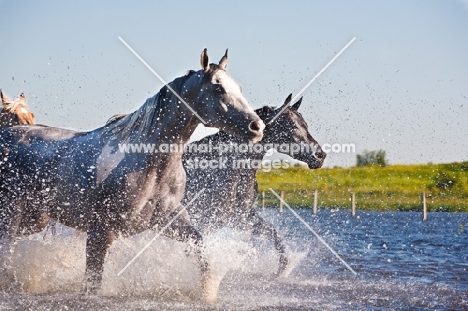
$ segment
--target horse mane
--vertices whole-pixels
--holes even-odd
[[[6,112],[15,113],[16,109],[21,105],[25,106],[24,104],[20,102],[15,100],[16,101],[12,101],[6,104],[3,104],[3,109]]]
[[[130,136],[135,133],[136,137],[141,138],[149,137],[151,133],[151,124],[162,122],[158,117],[171,101],[173,99],[177,99],[175,95],[165,86],[161,88],[159,92],[152,97],[147,99],[143,105],[137,110],[127,115],[118,114],[112,117],[108,120],[101,135],[101,142],[110,141],[113,145],[117,142],[124,142],[129,140]],[[184,84],[196,71],[190,70],[184,76],[180,77],[169,83],[170,87],[179,94]],[[170,107],[174,107],[177,105],[173,105]]]
[[[112,116],[112,117],[107,120],[105,126],[107,126],[116,121],[122,118],[127,116],[129,114],[120,113],[118,114],[116,114]]]

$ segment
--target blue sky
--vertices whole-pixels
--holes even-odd
[[[229,72],[243,88],[246,97],[254,108],[280,104],[289,93],[297,94],[353,36],[358,39],[304,92],[302,112],[314,137],[321,143],[355,143],[356,151],[386,149],[390,163],[434,163],[468,160],[468,3],[464,1],[286,1],[227,2],[203,1],[152,2],[148,1],[81,1],[72,3],[63,1],[0,1],[2,24],[0,31],[0,86],[11,98],[24,91],[38,123],[82,130],[88,130],[101,126],[112,114],[133,111],[161,88],[161,82],[130,53],[117,37],[122,36],[165,80],[170,81],[191,69],[199,69],[199,55],[206,46],[212,61],[217,63],[226,48],[230,50]],[[328,154],[326,166],[350,166],[355,164],[355,154]]]

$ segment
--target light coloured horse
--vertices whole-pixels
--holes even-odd
[[[227,51],[218,64],[209,64],[206,48],[201,55],[201,70],[192,71],[168,84],[191,106],[196,115],[165,86],[154,96],[150,98],[136,111],[105,126],[89,132],[78,132],[46,126],[17,126],[0,130],[0,237],[7,248],[13,247],[12,242],[18,237],[41,231],[51,219],[68,226],[87,232],[85,290],[94,294],[100,287],[105,257],[109,246],[117,236],[130,236],[148,229],[161,230],[178,212],[185,187],[186,175],[182,165],[182,149],[169,152],[122,152],[120,147],[125,144],[185,145],[202,118],[207,126],[216,127],[245,141],[261,141],[265,125],[248,104],[239,86],[226,72]],[[185,211],[162,233],[178,240],[193,243],[202,274],[202,282],[206,301],[216,300],[218,283],[212,275],[205,256],[202,236],[191,223],[188,215]]]
[[[2,108],[0,111],[0,129],[3,128],[23,124],[34,124],[34,113],[30,112],[26,104],[26,98],[23,92],[19,97],[11,101],[0,89],[0,93],[2,104]]]

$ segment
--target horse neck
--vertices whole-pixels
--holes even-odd
[[[268,128],[264,130],[264,135],[262,141],[260,142],[264,148],[263,149],[265,152],[265,146],[271,144],[276,145],[287,144],[291,144],[296,142],[291,139],[292,138],[286,138],[291,136],[289,135],[285,135],[283,136],[284,131],[288,131],[290,129],[286,129],[280,124],[274,124]]]
[[[144,128],[135,128],[129,136],[139,143],[148,144],[173,144],[185,146],[197,126],[200,122],[185,106],[183,103],[178,103],[179,101],[173,93],[166,89],[147,101],[141,108],[133,113],[137,118],[143,114],[149,114],[145,120],[148,124],[143,124]],[[181,155],[183,148],[180,152]]]
[[[171,109],[172,113],[165,112],[160,114],[158,117],[161,121],[153,126],[152,134],[148,136],[147,143],[166,144],[173,144],[185,146],[198,125],[200,123],[196,117],[192,115],[187,111],[175,108],[177,109]]]
[[[218,144],[234,143],[238,145],[243,144],[249,144],[230,134],[221,131],[217,133],[212,136],[218,135],[219,137]],[[260,160],[264,157],[267,152],[262,148],[261,152],[250,151],[249,147],[247,152],[238,153],[238,155],[242,155],[242,158]],[[262,141],[255,143],[258,145],[262,145],[264,148],[264,144],[263,141]],[[219,151],[215,151],[216,153]]]

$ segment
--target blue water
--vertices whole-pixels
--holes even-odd
[[[356,217],[351,217],[350,212],[342,210],[322,210],[314,217],[309,210],[297,210],[298,214],[330,245],[357,274],[356,276],[343,264],[287,209],[281,214],[276,208],[259,212],[277,228],[286,246],[290,264],[286,274],[278,279],[271,276],[276,272],[278,259],[270,241],[225,229],[206,238],[208,254],[213,268],[222,276],[217,304],[207,306],[192,290],[198,283],[198,273],[193,258],[184,253],[185,245],[165,238],[158,239],[126,272],[125,277],[116,277],[117,271],[154,236],[154,231],[126,240],[117,241],[106,260],[104,282],[105,294],[95,297],[83,297],[79,290],[84,271],[84,235],[61,229],[57,236],[41,233],[18,246],[14,264],[16,278],[22,280],[19,288],[12,291],[0,291],[0,310],[63,310],[86,309],[131,310],[468,310],[468,213],[429,213],[427,222],[422,222],[420,213],[406,212],[357,212]],[[27,282],[32,278],[38,282]]]
[[[310,250],[306,260],[302,261],[291,276],[311,280],[328,280],[332,285],[328,291],[318,285],[315,294],[311,291],[310,295],[320,294],[321,290],[325,290],[328,300],[335,302],[329,305],[327,301],[320,301],[324,308],[333,306],[340,308],[375,310],[379,309],[405,309],[409,310],[422,309],[451,309],[468,310],[468,213],[428,213],[428,221],[422,222],[420,213],[412,212],[357,212],[356,217],[352,217],[349,211],[336,211],[322,210],[315,216],[308,210],[297,210],[298,214],[359,274],[355,277],[332,253],[325,248],[293,214],[286,209],[283,213],[273,210],[267,210],[262,214],[277,226],[285,240]]]

